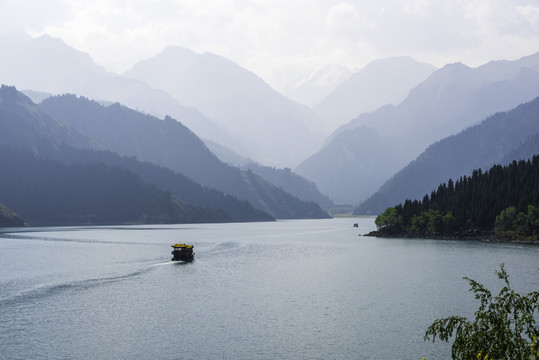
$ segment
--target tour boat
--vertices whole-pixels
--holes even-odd
[[[194,260],[194,256],[195,254],[193,250],[193,245],[187,245],[183,243],[177,243],[173,245],[172,246],[173,250],[171,252],[173,256],[171,260],[174,261],[190,261]]]

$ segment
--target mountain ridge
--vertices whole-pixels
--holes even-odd
[[[497,112],[509,110],[524,102],[530,101],[539,95],[539,70],[539,54],[534,54],[521,60],[489,63],[483,67],[471,68],[459,63],[449,64],[436,71],[427,79],[411,90],[405,100],[397,105],[386,105],[371,113],[362,114],[337,130],[329,136],[324,147],[310,158],[312,171],[308,173],[304,172],[304,163],[300,164],[295,170],[300,174],[314,181],[324,193],[337,202],[347,200],[352,189],[343,181],[330,189],[321,186],[330,176],[326,170],[335,163],[351,156],[356,157],[348,173],[342,174],[343,179],[355,178],[354,172],[373,162],[386,165],[383,158],[368,158],[353,150],[357,146],[350,135],[348,142],[335,140],[341,133],[353,131],[362,126],[366,126],[376,131],[382,140],[390,143],[400,161],[389,172],[394,174],[424,151],[431,144],[451,134],[455,134]],[[333,148],[341,148],[340,153],[335,153],[330,163],[323,159],[330,143],[337,141]],[[499,63],[503,68],[500,74],[493,76]],[[356,204],[366,200],[367,196],[354,199]],[[385,179],[378,183],[378,187],[383,185]],[[356,182],[360,183],[362,179],[355,177]]]
[[[0,83],[11,85],[21,89],[50,93],[54,95],[72,93],[101,101],[119,102],[131,108],[146,112],[158,117],[169,115],[179,120],[200,136],[207,137],[217,142],[232,141],[229,134],[196,109],[182,104],[162,90],[154,89],[142,81],[134,79],[130,79],[108,71],[94,62],[89,55],[70,46],[61,39],[55,38],[46,34],[34,39],[25,33],[19,34],[5,34],[0,36],[0,44],[4,44],[4,56],[0,60]]]
[[[3,86],[0,89],[0,145],[12,152],[14,157],[21,157],[45,170],[44,162],[61,170],[68,176],[77,176],[68,169],[55,163],[74,165],[91,163],[108,165],[100,172],[111,175],[120,168],[127,169],[134,174],[121,176],[135,186],[134,182],[140,182],[135,175],[152,185],[193,201],[194,206],[184,204],[180,207],[189,212],[191,221],[198,222],[202,219],[217,221],[223,220],[234,221],[273,220],[270,216],[255,209],[248,203],[214,190],[207,189],[180,174],[149,164],[143,164],[133,158],[121,158],[118,154],[98,152],[102,147],[74,128],[45,114],[27,97],[13,87]],[[4,179],[3,185],[7,184],[16,172],[27,172],[26,176],[20,175],[21,181],[36,181],[32,187],[43,188],[39,183],[40,175],[33,168],[26,168],[24,163],[10,163],[10,158],[4,158],[3,175],[12,177]],[[231,216],[215,216],[217,210],[206,211],[202,207],[225,209]],[[20,203],[27,197],[19,194],[12,201]],[[167,178],[174,185],[167,187],[161,182]],[[1,191],[9,191],[3,196],[12,196],[11,189],[3,187]],[[149,174],[158,174],[159,181],[155,181]],[[175,207],[181,203],[174,200],[175,205],[166,205]],[[16,178],[12,185],[19,186]],[[12,171],[9,170],[6,164],[11,164]],[[49,180],[55,175],[49,172]],[[29,155],[19,154],[27,151]],[[30,180],[21,179],[29,176]],[[149,189],[145,184],[142,188]],[[55,186],[52,181],[49,186]],[[201,217],[197,220],[195,214]]]
[[[223,210],[196,207],[173,197],[170,193],[143,182],[137,175],[120,167],[111,167],[107,165],[95,163],[80,163],[68,165],[21,150],[2,148],[0,152],[0,162],[4,171],[1,175],[0,197],[5,204],[22,216],[32,226],[130,224],[213,222],[225,222],[231,220]]]
[[[232,195],[239,199],[249,201],[252,205],[276,218],[308,217],[317,213],[317,217],[328,217],[318,206],[311,202],[312,209],[301,215],[294,207],[306,209],[306,205],[300,200],[253,174],[248,174],[221,162],[193,132],[170,117],[160,120],[150,115],[142,114],[117,103],[105,106],[86,98],[73,95],[63,95],[46,99],[38,106],[45,112],[86,134],[105,149],[126,156],[136,156],[139,160],[165,167],[184,175],[204,186],[216,189]]]
[[[473,169],[488,168],[497,163],[521,159],[508,159],[506,156],[529,142],[529,138],[536,139],[539,132],[539,97],[530,102],[522,104],[507,112],[499,112],[489,117],[479,124],[466,129],[455,135],[452,135],[433,144],[414,160],[388,180],[384,184],[378,191],[355,209],[355,214],[375,214],[380,213],[386,208],[409,199],[417,199],[422,197],[431,189],[451,178],[455,180],[459,177],[469,175]]]
[[[198,109],[236,137],[243,140],[239,143],[249,152],[242,152],[237,142],[222,144],[263,164],[285,166],[294,165],[315,150],[322,142],[323,122],[307,107],[296,103],[277,92],[255,74],[229,60],[208,52],[200,54],[178,47],[168,47],[162,52],[151,58],[140,61],[123,75],[145,81],[153,87],[166,91],[183,103]],[[302,143],[298,144],[300,138]]]
[[[380,107],[389,104],[396,104],[404,100],[410,90],[415,86],[423,81],[437,69],[432,65],[416,61],[412,57],[402,56],[376,60],[370,63],[360,70],[352,74],[338,85],[331,93],[314,106],[313,110],[324,119],[331,122],[334,129],[361,114],[374,111]]]

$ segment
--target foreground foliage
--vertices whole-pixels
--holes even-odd
[[[532,237],[536,238],[539,233],[539,208],[532,205],[528,205],[527,212],[517,212],[516,208],[512,206],[502,211],[495,219],[494,228],[496,234],[502,236],[509,236]]]
[[[490,291],[481,284],[469,278],[463,277],[470,283],[470,291],[475,292],[475,298],[480,300],[480,306],[472,322],[461,316],[452,316],[437,320],[427,329],[424,339],[433,341],[437,338],[447,343],[454,334],[454,341],[452,347],[452,359],[497,359],[517,360],[526,359],[538,359],[539,355],[535,339],[539,336],[539,329],[536,324],[536,318],[539,314],[539,292],[532,292],[524,296],[517,293],[510,287],[508,276],[502,263],[499,271],[496,271],[498,278],[504,281],[505,285],[497,296],[493,297]]]

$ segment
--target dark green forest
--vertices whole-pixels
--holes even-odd
[[[63,95],[47,98],[38,107],[53,118],[78,130],[107,150],[126,156],[134,156],[139,160],[165,167],[176,173],[180,173],[205,187],[215,189],[229,196],[248,201],[254,208],[259,209],[275,218],[285,219],[302,218],[326,218],[330,216],[314,201],[303,201],[259,176],[221,162],[204,144],[197,136],[179,122],[168,116],[163,120],[136,111],[116,103],[107,107],[86,98],[73,95]],[[252,214],[250,219],[268,220],[261,218],[256,214]],[[186,198],[182,193],[181,198],[189,203],[193,200]],[[168,186],[173,184],[167,180]]]
[[[266,213],[253,207],[249,202],[210,188],[204,187],[183,175],[166,168],[146,162],[139,161],[134,157],[123,156],[107,151],[91,151],[83,149],[77,149],[66,146],[59,146],[58,151],[51,151],[47,153],[47,157],[66,164],[89,163],[100,163],[115,167],[124,168],[139,176],[143,181],[166,191],[190,204],[201,207],[216,208],[225,211],[232,221],[236,222],[255,221],[271,221],[276,220]]]
[[[407,199],[419,199],[443,182],[450,178],[456,179],[461,176],[468,176],[475,169],[488,169],[494,164],[506,165],[514,160],[531,158],[535,154],[539,154],[539,97],[532,101],[520,105],[510,111],[497,113],[489,117],[480,123],[464,130],[457,134],[449,136],[431,145],[418,157],[403,168],[385,183],[379,190],[355,209],[353,213],[357,215],[368,214],[380,214],[387,208],[403,202]]]
[[[30,153],[2,147],[0,151],[0,163],[2,167],[0,174],[0,198],[4,204],[19,215],[32,226],[41,225],[119,224],[140,223],[182,223],[230,221],[230,217],[222,210],[192,206],[171,195],[170,191],[165,191],[144,182],[139,176],[124,168],[92,163],[82,163],[67,165],[59,162],[37,157]]]
[[[185,218],[197,222],[236,221],[273,221],[272,213],[281,218],[328,218],[327,214],[314,202],[301,201],[258,176],[221,163],[192,132],[176,121],[169,118],[162,120],[145,115],[117,104],[106,107],[87,99],[70,96],[55,97],[56,101],[47,101],[67,122],[46,114],[27,97],[13,87],[1,86],[0,91],[0,145],[28,152],[33,155],[32,161],[49,159],[72,167],[80,163],[87,167],[90,163],[106,165],[110,168],[121,168],[132,174],[131,178],[166,192],[177,198],[186,210]],[[195,164],[203,172],[202,177],[223,185],[228,191],[220,190],[210,185],[203,185],[187,176],[183,172],[149,160],[141,161],[142,154],[154,154],[156,159],[167,159],[176,164],[177,168],[184,170]],[[14,209],[32,225],[36,223],[35,218],[27,218],[26,211],[33,211],[29,206],[24,212],[9,204]],[[118,146],[116,151],[127,154],[123,157],[113,150],[104,151],[105,144]],[[18,163],[8,163],[19,170],[27,166],[24,158]],[[55,183],[50,181],[51,189],[41,186],[41,190],[47,193],[56,191]],[[19,200],[17,205],[32,201],[27,193]],[[37,170],[43,168],[38,166],[32,174],[36,179],[42,176]],[[73,216],[87,224],[85,215]],[[4,193],[10,192],[6,185],[2,184]],[[145,222],[141,218],[128,221]],[[82,127],[88,134],[73,126]],[[47,194],[42,194],[37,198],[43,198]],[[92,134],[97,140],[87,136]],[[79,209],[83,214],[87,210]],[[48,220],[39,218],[39,222]],[[8,202],[0,197],[0,201]]]
[[[484,173],[481,169],[474,170],[471,176],[463,176],[456,181],[450,180],[440,185],[422,200],[407,200],[403,203],[386,209],[375,221],[379,231],[374,235],[418,236],[466,237],[474,233],[502,238],[519,238],[537,241],[539,234],[539,156],[535,155],[531,160],[514,161],[506,166],[496,165]]]

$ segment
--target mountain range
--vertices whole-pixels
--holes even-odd
[[[8,148],[0,148],[0,162],[4,171],[0,175],[0,195],[2,201],[33,226],[101,224],[160,223],[226,222],[232,220],[223,210],[198,207],[185,203],[167,191],[162,190],[144,182],[135,174],[120,167],[112,167],[104,164],[90,163],[65,164],[34,155],[30,152]]]
[[[44,35],[34,39],[24,33],[11,33],[0,36],[0,48],[4,49],[6,55],[0,59],[0,82],[16,85],[35,101],[40,102],[51,95],[70,93],[81,95],[104,104],[118,103],[161,118],[167,115],[179,121],[206,141],[218,144],[227,144],[244,154],[249,154],[250,150],[242,145],[243,141],[232,135],[193,107],[185,106],[164,91],[153,89],[143,81],[132,79],[108,72],[94,63],[88,55],[72,48],[59,39]],[[265,106],[268,112],[277,111],[276,120],[269,119],[270,124],[263,134],[264,139],[254,144],[255,148],[270,138],[270,130],[275,133],[274,148],[289,156],[300,158],[300,153],[310,151],[303,141],[287,138],[295,118],[303,116],[320,121],[307,108],[294,103],[274,91],[253,74],[225,59],[209,54],[200,55],[186,51],[196,58],[208,58],[208,67],[231,68],[241,77],[248,79],[248,84],[238,93],[258,97],[257,104],[266,101],[272,104]],[[298,130],[302,138],[307,139],[309,130],[304,130],[303,125],[297,125],[303,130]],[[278,129],[276,121],[285,121],[287,129]],[[295,144],[295,150],[286,149],[289,143]],[[211,77],[209,81],[226,81]],[[264,118],[268,119],[273,114],[266,114]],[[322,139],[321,135],[316,135],[320,143]],[[246,137],[248,143],[253,140]],[[264,96],[257,96],[260,91]],[[204,67],[202,73],[208,72]],[[256,106],[261,109],[264,105]],[[294,114],[287,114],[288,110]],[[236,85],[232,83],[231,88]]]
[[[223,162],[230,165],[238,167],[243,170],[249,170],[267,180],[303,201],[313,201],[320,205],[322,208],[327,210],[333,208],[335,204],[328,196],[321,193],[315,183],[306,179],[294,172],[289,168],[285,168],[281,169],[262,165],[249,158],[244,157],[236,153],[225,147],[210,141],[205,141],[206,146]]]
[[[294,79],[286,83],[281,92],[286,96],[301,104],[304,104],[312,108],[332,92],[342,82],[349,78],[354,72],[345,66],[334,64],[328,64],[313,71],[307,76]]]
[[[512,61],[494,61],[473,69],[457,62],[438,69],[406,57],[377,60],[354,74],[342,67],[329,66],[296,83],[298,89],[305,84],[304,95],[312,88],[319,98],[326,95],[312,110],[281,95],[254,74],[231,61],[211,53],[196,53],[188,49],[172,46],[153,57],[139,62],[123,75],[114,74],[95,64],[88,55],[69,46],[61,40],[45,35],[34,39],[23,33],[0,35],[0,48],[6,51],[0,59],[0,81],[22,88],[41,105],[37,117],[50,114],[29,128],[7,128],[9,132],[19,131],[20,141],[6,137],[6,143],[28,149],[36,156],[49,147],[58,149],[65,139],[69,148],[88,148],[102,152],[101,158],[109,158],[109,153],[118,153],[121,158],[156,165],[202,186],[243,201],[272,217],[280,218],[324,216],[319,210],[305,210],[304,204],[314,201],[328,208],[336,204],[359,204],[373,194],[392,176],[412,161],[430,145],[478,123],[496,112],[509,110],[539,96],[539,54]],[[40,143],[36,138],[41,138],[34,130],[46,133],[52,129],[50,136],[56,141]],[[339,127],[323,141],[329,130],[351,118],[349,122]],[[149,181],[146,170],[136,174]],[[51,96],[60,93],[78,95]],[[132,165],[130,172],[140,167]]]
[[[182,169],[182,160],[188,159],[185,168],[189,168],[189,159],[199,159],[206,169],[191,170],[204,173],[204,178],[219,178],[234,191],[239,193],[281,218],[329,217],[315,203],[301,201],[252,173],[233,168],[219,162],[196,136],[181,124],[171,119],[161,120],[115,104],[106,107],[88,99],[67,95],[50,98],[42,103],[43,107],[65,115],[72,124],[47,114],[14,88],[3,86],[0,92],[0,123],[1,129],[0,144],[14,149],[30,151],[37,156],[71,165],[90,162],[127,169],[147,183],[170,192],[179,198],[186,198],[200,206],[224,209],[229,214],[226,219],[236,221],[271,220],[272,217],[255,208],[245,199],[239,201],[236,197],[197,184],[178,172],[146,162],[142,163],[134,158],[136,149],[143,149],[151,156],[158,152],[171,154],[164,159]],[[109,149],[111,142],[131,157],[123,159],[114,153],[94,152],[98,150]],[[115,130],[115,125],[123,121],[129,123],[128,131]],[[4,202],[8,206],[24,217],[24,213]],[[90,135],[85,134],[75,126],[86,129]]]
[[[155,56],[137,63],[123,75],[144,81],[157,89],[162,89],[184,104],[194,107],[213,120],[240,141],[239,143],[227,143],[221,144],[263,163],[284,166],[294,166],[317,149],[323,140],[324,123],[308,107],[297,104],[274,90],[255,74],[222,57],[209,53],[199,54],[185,48],[171,46]]]
[[[69,93],[85,96],[99,101],[118,102],[131,108],[149,113],[161,118],[169,115],[179,120],[200,136],[206,137],[218,142],[230,142],[230,136],[214,122],[192,107],[185,106],[165,92],[161,90],[152,89],[149,85],[142,81],[131,79],[106,71],[103,67],[96,65],[89,55],[71,47],[60,39],[45,35],[34,38],[23,32],[16,32],[0,35],[0,45],[3,55],[0,59],[0,83],[15,86],[19,89],[37,91],[54,95]]]
[[[449,178],[457,181],[459,177],[471,175],[472,171],[476,169],[487,169],[496,164],[506,164],[514,160],[528,159],[539,152],[539,97],[532,101],[521,105],[507,112],[502,112],[492,115],[479,124],[471,127],[455,135],[450,136],[431,145],[422,154],[392,177],[373,195],[353,211],[357,214],[379,214],[389,207],[403,202],[407,199],[420,199],[441,183],[447,182]]]
[[[167,215],[167,221],[180,222],[188,218],[191,222],[272,220],[272,217],[233,197],[215,194],[215,191],[208,190],[179,174],[174,175],[174,184],[193,196],[201,206],[225,209],[231,216],[222,211],[222,215],[215,216],[215,210],[206,211],[195,206],[182,206],[181,214],[172,215],[181,203],[164,193],[147,186],[134,174],[122,171],[136,163],[147,168],[149,173],[158,174],[165,179],[167,174],[164,169],[150,164],[145,165],[132,158],[122,158],[115,154],[91,151],[101,146],[76,129],[45,114],[25,96],[12,87],[2,86],[0,90],[0,145],[2,149],[2,174],[1,198],[5,205],[13,209],[31,223],[43,223],[40,213],[32,209],[50,207],[59,211],[59,203],[73,208],[73,202],[80,204],[81,194],[71,185],[72,194],[68,196],[62,195],[62,187],[66,185],[65,180],[56,174],[61,174],[67,178],[75,177],[80,180],[80,175],[74,174],[78,171],[88,172],[89,177],[95,175],[86,168],[78,169],[61,165],[72,165],[92,163],[101,164],[98,170],[101,175],[97,182],[108,186],[109,193],[117,192],[125,193],[122,186],[134,190],[131,195],[135,197],[152,194],[163,201],[156,211],[173,211]],[[138,222],[143,218],[123,218],[124,221]],[[102,202],[97,207],[106,211],[106,203]],[[146,213],[146,220],[158,218]],[[47,201],[41,201],[38,206],[33,203],[46,197]],[[48,180],[47,187],[42,180],[45,176]],[[82,216],[78,221],[83,221],[89,216]],[[123,197],[124,201],[132,201],[127,197]],[[90,181],[81,179],[89,186]],[[147,206],[152,198],[148,196]],[[100,218],[99,222],[110,220]],[[116,182],[108,181],[115,178]]]
[[[204,186],[217,189],[249,202],[254,206],[277,218],[311,217],[306,213],[302,215],[292,210],[297,206],[304,207],[301,201],[261,177],[249,172],[243,172],[236,168],[223,163],[214,155],[194,133],[170,117],[160,120],[152,116],[140,113],[116,103],[109,106],[104,106],[94,101],[73,95],[64,95],[45,99],[39,106],[44,112],[87,135],[106,149],[127,156],[135,156],[138,160],[145,161],[165,167],[184,175]],[[327,216],[316,204],[312,203],[312,216],[319,217]]]
[[[393,57],[374,61],[338,84],[336,88],[313,107],[314,112],[327,122],[331,124],[333,129],[345,124],[359,115],[364,113],[368,113],[376,110],[382,106],[389,104],[398,104],[406,98],[410,90],[429,77],[437,69],[433,65],[418,62],[409,57]]]
[[[328,194],[333,201],[344,203],[359,203],[371,195],[373,190],[381,186],[389,177],[415,158],[431,144],[449,135],[454,134],[483,120],[488,116],[500,111],[506,111],[539,95],[539,53],[514,61],[501,61],[491,62],[476,68],[470,68],[462,64],[450,64],[436,71],[424,81],[413,88],[402,102],[396,105],[386,105],[373,112],[362,114],[338,129],[328,138],[323,148],[294,169],[297,173],[315,182],[323,193]],[[367,128],[371,129],[369,142],[360,136],[367,133]],[[374,179],[372,174],[378,174],[378,178]]]
[[[75,151],[75,147],[86,148],[97,147],[97,144],[75,129],[43,113],[25,96],[12,87],[2,86],[0,90],[0,162],[2,170],[0,174],[0,197],[4,205],[15,211],[32,225],[62,225],[88,223],[98,224],[152,222],[178,223],[185,222],[220,222],[233,220],[223,211],[189,205],[163,191],[145,183],[137,176],[119,167],[112,167],[102,164],[90,166],[86,163],[70,166],[48,159],[56,155],[67,156],[70,150]],[[272,218],[264,214],[266,219]]]

